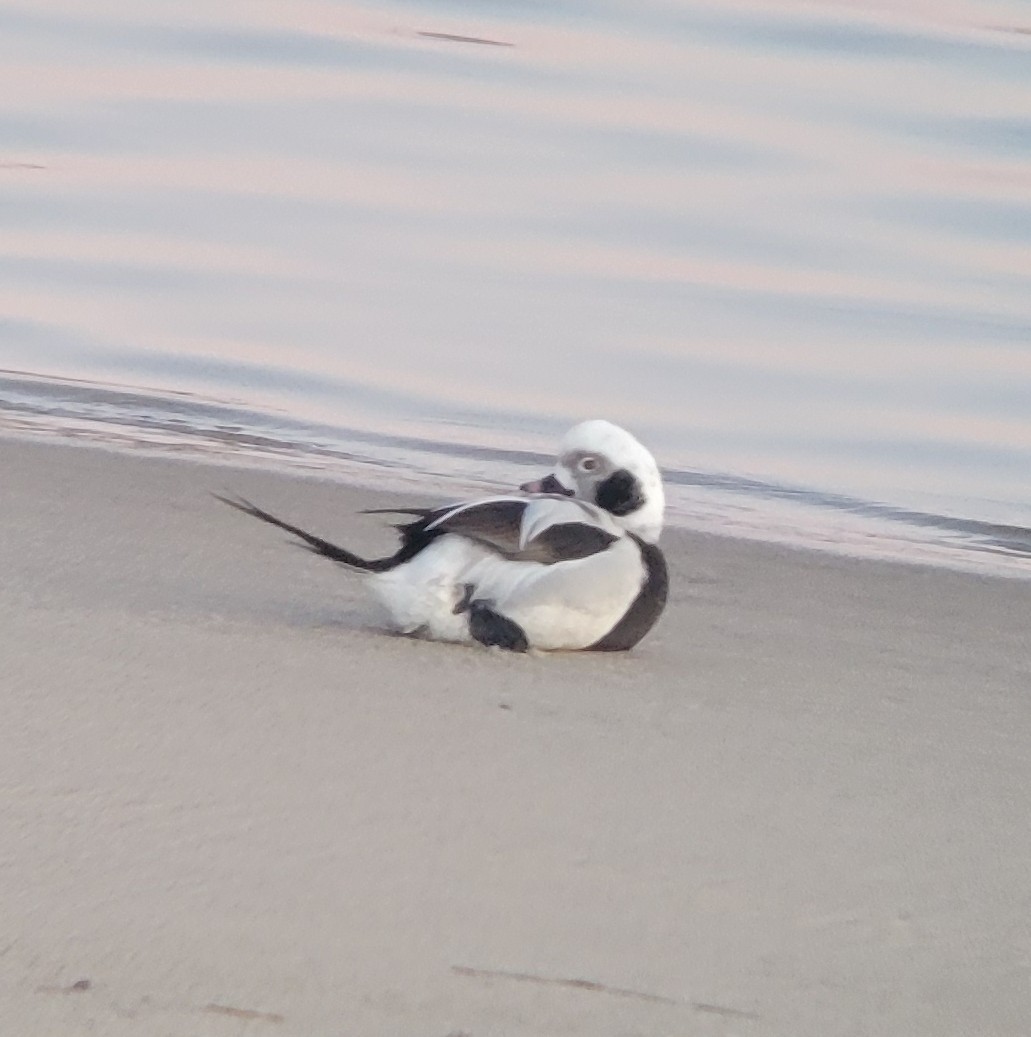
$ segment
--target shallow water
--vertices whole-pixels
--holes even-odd
[[[1031,22],[1024,2],[942,3],[467,3],[94,3],[0,3],[0,368],[0,427],[294,465],[447,490],[509,481],[542,462],[574,419],[604,415],[637,431],[667,468],[675,520],[726,532],[1005,571],[1027,572],[1031,519]]]

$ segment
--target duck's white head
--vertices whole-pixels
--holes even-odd
[[[662,530],[665,499],[660,472],[652,455],[627,431],[605,420],[589,420],[574,426],[562,440],[556,465],[552,473],[540,480],[525,484],[520,488],[526,493],[560,493],[593,503],[609,513],[620,527],[648,542],[656,543]]]

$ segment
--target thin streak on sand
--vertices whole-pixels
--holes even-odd
[[[69,985],[64,986],[58,985],[41,985],[36,988],[38,993],[54,993],[67,994],[84,992],[91,989],[92,985],[91,981],[87,979],[80,979]]]
[[[553,977],[515,971],[484,969],[455,965],[451,970],[456,974],[474,978],[499,979],[599,992],[614,996],[670,1005],[686,1005],[697,1011],[737,1018],[759,1019],[756,1013],[708,1003],[692,1001],[686,1002],[664,996],[627,988],[617,987],[586,979]]]
[[[208,1013],[224,1015],[251,1021],[262,1021],[274,1023],[281,1023],[286,1020],[282,1014],[246,1009],[214,1003],[209,1003],[204,1007],[203,1011]]]
[[[585,979],[552,977],[514,971],[472,968],[473,967],[454,965],[452,970],[455,974],[475,978],[500,979],[602,992],[615,996],[634,998],[647,1001],[674,1005],[682,1003],[674,999],[663,996],[626,988],[616,987]]]

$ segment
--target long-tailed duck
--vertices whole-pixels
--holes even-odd
[[[434,509],[399,509],[391,513],[415,516],[397,526],[402,541],[394,555],[368,560],[282,520],[243,499],[218,498],[245,513],[293,534],[315,553],[368,575],[371,588],[386,607],[397,631],[443,641],[475,643],[509,649],[620,651],[634,647],[655,623],[665,606],[668,580],[664,557],[655,543],[662,529],[664,498],[660,474],[652,455],[626,431],[606,421],[588,421],[574,427],[564,438],[555,470],[542,480],[521,487],[529,496],[496,496]]]

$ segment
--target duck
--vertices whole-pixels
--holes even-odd
[[[365,513],[407,516],[395,525],[401,542],[393,554],[369,560],[274,515],[243,498],[216,495],[224,504],[290,534],[314,553],[366,576],[370,590],[386,609],[393,631],[414,637],[494,648],[519,653],[530,651],[626,651],[636,646],[662,615],[668,595],[668,567],[657,543],[662,530],[665,504],[661,475],[653,456],[632,434],[610,422],[597,419],[578,423],[562,438],[555,466],[542,478],[521,485],[518,494],[502,494],[430,508],[371,509]]]

